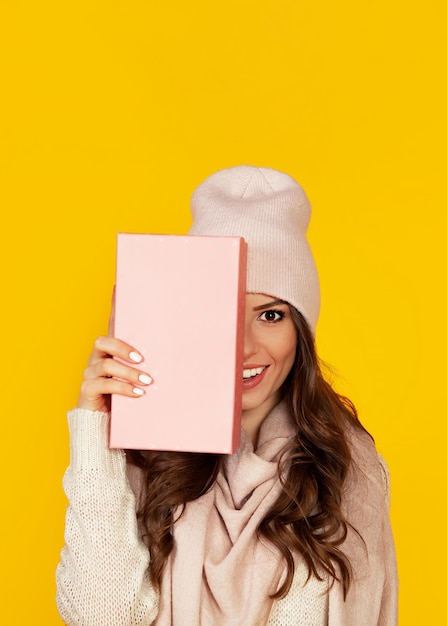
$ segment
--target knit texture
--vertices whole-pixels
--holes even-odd
[[[64,489],[70,503],[66,514],[65,543],[57,570],[57,603],[61,617],[68,626],[131,626],[151,624],[158,612],[158,596],[152,589],[147,572],[149,557],[147,548],[138,537],[135,510],[135,498],[126,479],[126,463],[124,453],[120,450],[109,450],[108,445],[108,414],[78,409],[69,414],[69,421],[71,440],[71,463],[64,476]]]
[[[126,473],[125,456],[123,451],[108,449],[108,415],[77,409],[69,413],[71,440],[71,462],[64,478],[64,487],[69,500],[66,519],[65,543],[57,570],[57,601],[61,617],[68,626],[151,626],[159,611],[159,600],[151,585],[147,574],[148,550],[139,537],[135,513],[136,501],[127,477],[139,489],[134,468]],[[368,436],[353,434],[352,441],[355,471],[348,484],[345,507],[348,515],[365,539],[366,547],[351,533],[346,547],[355,571],[354,583],[345,603],[337,582],[327,594],[327,580],[320,583],[313,578],[303,587],[308,572],[297,558],[297,569],[291,590],[285,598],[273,604],[266,626],[393,626],[397,625],[395,559],[387,508],[387,472]],[[208,621],[204,618],[197,624],[182,620],[181,614],[173,626],[233,626],[231,621]]]
[[[247,279],[247,292],[262,293],[282,299],[294,306],[303,314],[313,331],[315,331],[320,305],[320,294],[317,270],[306,236],[311,214],[311,207],[303,188],[289,175],[272,169],[247,166],[239,166],[220,171],[210,176],[196,189],[191,200],[193,224],[188,234],[214,236],[239,236],[244,238],[248,244]]]

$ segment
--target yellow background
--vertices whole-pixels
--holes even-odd
[[[93,337],[105,332],[114,273],[116,231],[184,233],[189,224],[189,198],[196,185],[215,170],[237,164],[253,164],[282,169],[297,178],[306,189],[314,208],[310,237],[320,272],[323,295],[318,341],[321,355],[339,372],[338,388],[351,396],[390,466],[392,478],[392,515],[400,572],[400,625],[445,624],[445,437],[445,319],[446,181],[445,15],[443,1],[379,0],[371,4],[350,0],[227,0],[219,3],[202,0],[124,0],[12,1],[0,3],[1,88],[0,145],[2,367],[1,540],[0,621],[5,624],[60,624],[54,604],[54,573],[63,539],[65,501],[60,482],[69,457],[65,412],[74,402]],[[206,300],[197,309],[206,316]]]

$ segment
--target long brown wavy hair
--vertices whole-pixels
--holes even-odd
[[[347,425],[363,428],[358,420],[356,409],[350,400],[338,394],[324,377],[316,352],[314,338],[303,316],[289,304],[291,318],[297,330],[297,347],[295,361],[283,388],[283,396],[297,433],[284,450],[277,470],[282,483],[282,492],[275,504],[258,526],[258,536],[272,543],[283,555],[287,571],[285,580],[273,597],[280,598],[286,595],[292,583],[295,568],[293,555],[298,553],[303,557],[308,569],[308,578],[314,576],[321,580],[326,573],[334,580],[340,580],[345,597],[350,585],[352,574],[349,561],[341,548],[347,534],[349,525],[341,510],[342,489],[351,461],[350,451],[346,436]],[[142,469],[145,488],[143,500],[138,512],[140,527],[150,553],[150,575],[153,586],[160,589],[165,564],[174,544],[172,530],[176,520],[187,503],[198,498],[209,490],[215,482],[223,457],[215,454],[127,450],[127,460]]]

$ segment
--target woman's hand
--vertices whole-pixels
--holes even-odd
[[[136,398],[144,394],[144,387],[150,384],[152,380],[148,374],[132,366],[132,364],[142,363],[143,358],[140,353],[127,343],[113,337],[100,336],[96,339],[81,386],[77,407],[97,411],[110,411],[110,394],[118,394]],[[122,363],[112,357],[118,357],[126,363]]]

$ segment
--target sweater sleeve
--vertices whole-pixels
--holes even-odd
[[[63,621],[70,626],[149,626],[155,619],[158,609],[158,596],[151,586],[148,574],[149,554],[147,548],[138,536],[135,497],[127,481],[125,453],[121,450],[108,449],[108,414],[77,409],[68,414],[70,433],[70,463],[63,480],[64,489],[69,501],[66,515],[65,542],[56,572],[58,608]]]

